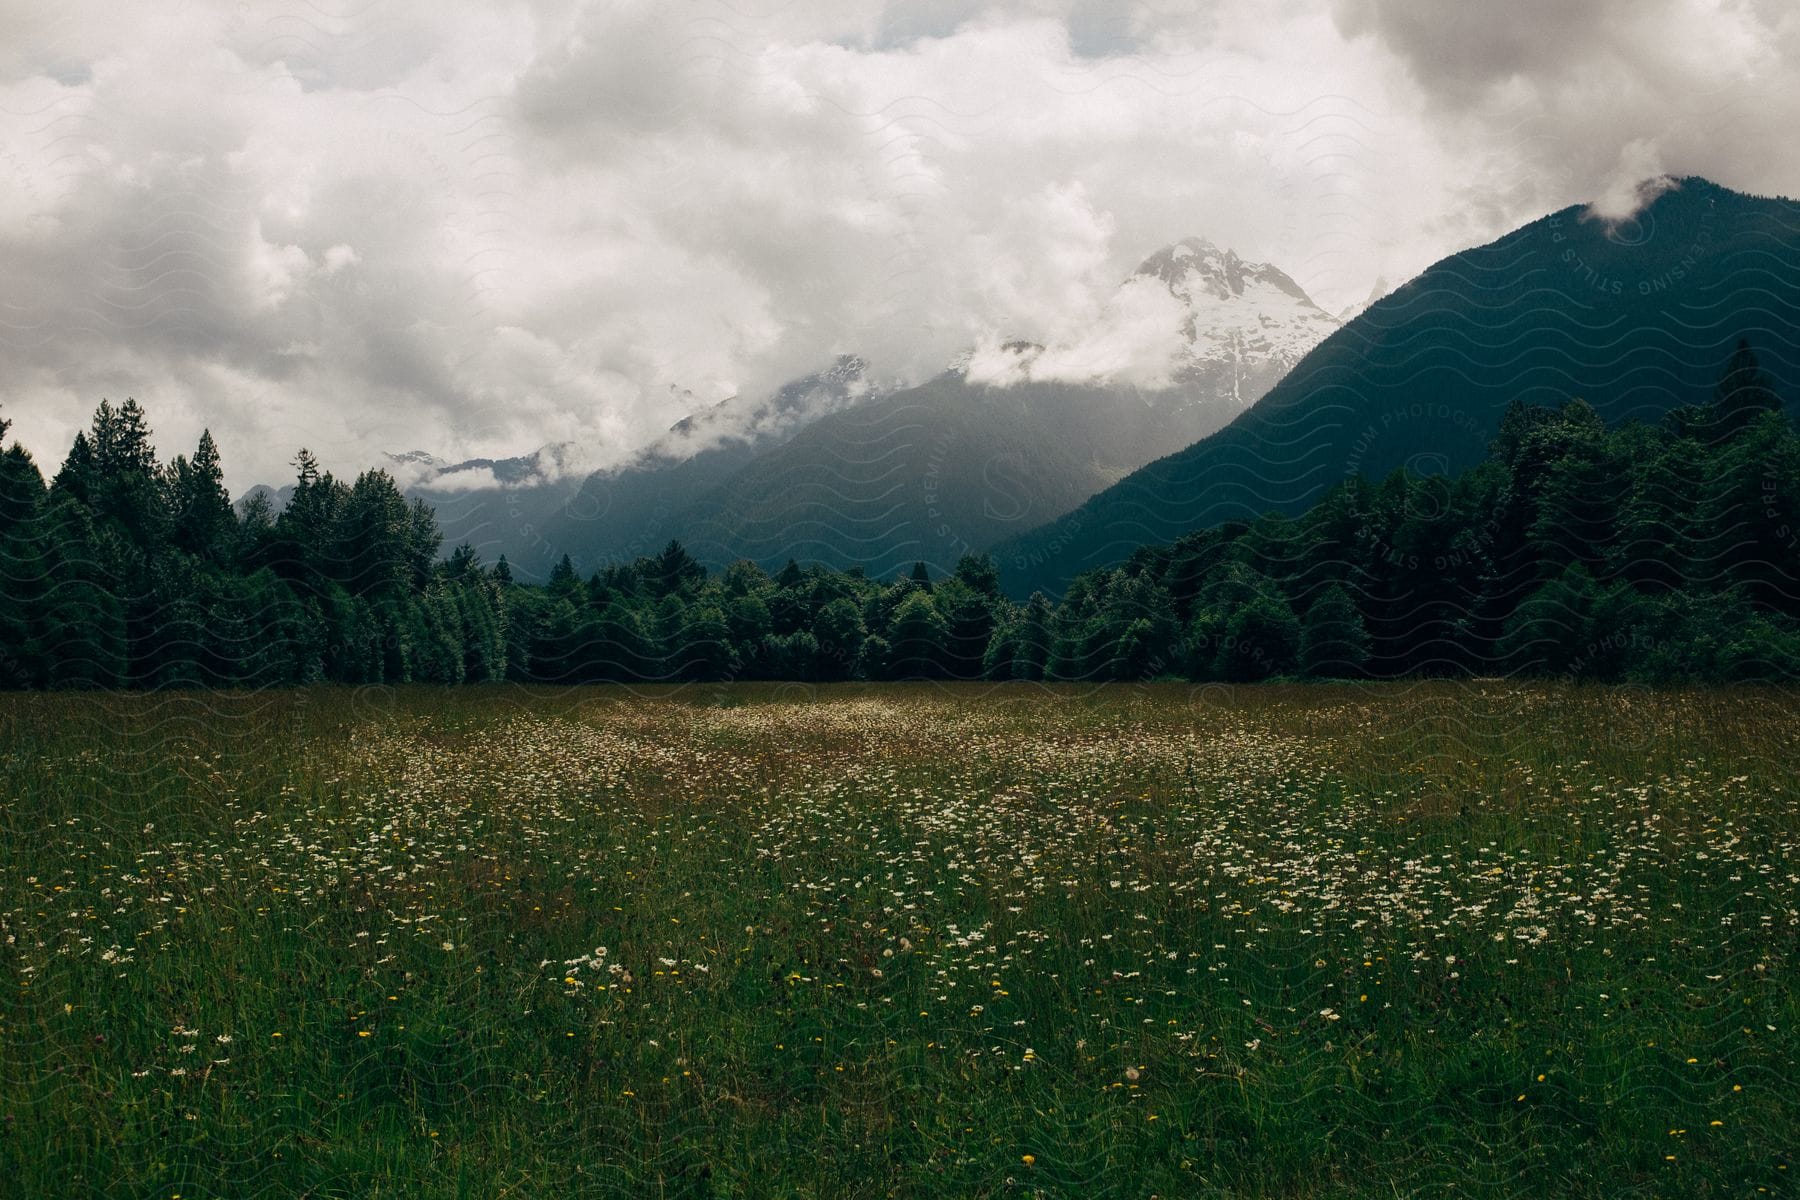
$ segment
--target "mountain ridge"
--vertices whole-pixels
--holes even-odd
[[[1166,338],[1174,352],[1161,387],[1082,375],[1100,359],[1082,348],[1017,338],[974,349],[931,380],[827,414],[690,505],[670,526],[698,559],[716,566],[743,557],[772,568],[789,559],[884,574],[923,560],[931,570],[948,571],[963,554],[983,551],[1032,522],[1052,519],[1167,449],[1215,430],[1270,388],[1309,347],[1338,324],[1278,267],[1247,261],[1200,238],[1188,238],[1150,255],[1119,290],[1159,287],[1175,302]]]
[[[1388,294],[1313,349],[1269,394],[1220,431],[1150,463],[1061,517],[994,548],[1011,591],[1058,593],[1076,573],[1118,562],[1137,545],[1168,541],[1194,529],[1269,512],[1296,512],[1347,474],[1382,475],[1398,466],[1440,474],[1477,462],[1508,399],[1551,404],[1582,395],[1609,421],[1652,418],[1708,389],[1737,337],[1749,336],[1779,383],[1800,383],[1800,288],[1800,210],[1792,201],[1751,197],[1690,176],[1624,220],[1607,223],[1585,204],[1561,208],[1486,244],[1449,255]]]

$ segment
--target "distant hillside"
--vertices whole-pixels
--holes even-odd
[[[1138,545],[1171,541],[1184,532],[1270,511],[1298,512],[1349,475],[1380,477],[1401,464],[1426,473],[1446,473],[1479,462],[1509,400],[1551,405],[1582,396],[1610,423],[1656,416],[1709,390],[1738,337],[1748,337],[1780,389],[1793,395],[1800,384],[1800,207],[1787,200],[1754,198],[1690,177],[1658,197],[1635,218],[1613,227],[1575,206],[1547,216],[1485,246],[1449,257],[1370,306],[1311,353],[1258,404],[1207,439],[1144,467],[1065,515],[995,548],[1009,591],[1058,593],[1081,571],[1121,561]]]
[[[815,421],[881,392],[869,379],[865,361],[846,354],[825,370],[794,381],[766,397],[739,397],[689,416],[624,464],[588,475],[574,495],[558,508],[540,528],[543,554],[554,558],[566,552],[585,572],[603,563],[627,561],[661,548],[669,539],[685,534],[684,512],[695,500],[769,451],[783,445]]]
[[[543,582],[565,552],[588,569],[602,562],[628,560],[660,547],[676,534],[675,517],[687,504],[768,450],[781,445],[809,423],[874,393],[862,359],[843,355],[826,370],[792,381],[771,395],[734,397],[686,416],[660,438],[617,466],[589,473],[576,468],[584,448],[568,443],[546,446],[530,454],[503,459],[479,458],[450,462],[421,449],[386,455],[386,467],[409,499],[422,499],[435,510],[446,554],[466,543],[490,564],[505,554],[516,579]],[[266,494],[275,513],[284,507],[295,488],[259,484],[242,494],[240,506],[257,494]]]
[[[779,449],[757,458],[681,512],[671,528],[698,558],[715,566],[744,557],[774,568],[790,559],[884,575],[922,560],[939,573],[953,569],[959,557],[1060,515],[1158,455],[1217,429],[1262,395],[1337,325],[1283,272],[1195,238],[1174,244],[1147,258],[1119,289],[1161,306],[1169,323],[1165,344],[1176,352],[1163,386],[1079,381],[1081,350],[1016,341],[968,355],[953,369],[918,387],[876,396],[815,422]]]

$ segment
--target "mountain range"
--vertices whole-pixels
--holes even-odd
[[[738,397],[692,415],[619,465],[571,478],[574,447],[549,447],[522,458],[447,462],[420,450],[388,456],[388,468],[409,494],[435,507],[447,548],[467,541],[489,561],[504,552],[517,578],[542,579],[565,552],[581,572],[648,553],[678,537],[700,561],[717,566],[745,557],[775,569],[790,558],[883,574],[924,561],[935,571],[1064,513],[1163,453],[1222,427],[1257,400],[1339,324],[1280,269],[1190,237],[1149,256],[1119,285],[1115,302],[1140,316],[1164,360],[1148,379],[1126,378],[1136,366],[1081,343],[1047,346],[1021,339],[974,347],[933,379],[906,389],[877,385],[861,359],[850,355],[763,398]]]
[[[1075,574],[1121,561],[1137,546],[1268,512],[1297,513],[1346,476],[1454,472],[1480,460],[1508,403],[1587,399],[1610,424],[1704,399],[1737,338],[1748,338],[1780,388],[1800,384],[1800,208],[1691,178],[1646,184],[1637,213],[1611,221],[1580,205],[1554,212],[1488,244],[1451,255],[1396,289],[1378,282],[1366,303],[1329,315],[1280,269],[1191,237],[1150,255],[1119,285],[1116,302],[1150,319],[1154,362],[1126,361],[1102,347],[1014,340],[974,346],[934,378],[907,388],[875,383],[862,359],[848,355],[763,397],[740,396],[696,412],[620,464],[583,474],[577,447],[556,445],[519,458],[443,462],[419,450],[390,457],[390,468],[409,493],[435,506],[448,547],[467,541],[489,560],[505,552],[520,579],[542,579],[565,552],[581,572],[652,552],[672,538],[713,567],[746,557],[773,570],[790,558],[885,575],[922,561],[941,574],[966,552],[995,552],[1009,592],[1060,594]]]
[[[564,552],[585,570],[607,562],[627,561],[659,549],[672,538],[688,539],[689,509],[695,500],[818,420],[884,393],[869,377],[865,361],[845,354],[824,370],[789,383],[770,396],[754,400],[735,398],[687,417],[621,465],[590,474],[568,502],[558,507],[544,526],[545,568]]]
[[[1122,561],[1138,545],[1166,542],[1193,530],[1271,512],[1297,513],[1346,476],[1380,477],[1402,466],[1424,474],[1458,471],[1480,460],[1509,401],[1554,405],[1582,397],[1609,423],[1655,419],[1675,406],[1706,400],[1737,339],[1747,337],[1779,388],[1792,395],[1800,379],[1800,207],[1790,201],[1746,196],[1696,177],[1647,185],[1641,210],[1626,220],[1608,221],[1581,205],[1558,210],[1486,245],[1449,256],[1370,306],[1312,351],[1261,401],[1215,434],[1150,463],[1057,519],[995,547],[1009,592],[1060,594],[1074,574]]]
[[[1085,377],[1084,349],[1014,341],[975,350],[923,385],[877,395],[812,423],[779,448],[760,456],[683,511],[674,525],[695,557],[714,566],[746,558],[773,569],[790,558],[882,576],[922,561],[936,573],[949,571],[959,558],[1059,516],[1168,449],[1205,435],[1237,416],[1338,325],[1284,273],[1270,264],[1250,263],[1201,239],[1188,239],[1147,258],[1119,287],[1163,303],[1169,322],[1167,377],[1149,383]]]

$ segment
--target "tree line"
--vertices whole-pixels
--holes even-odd
[[[437,562],[441,539],[430,508],[406,501],[385,471],[367,471],[348,485],[323,471],[310,452],[299,452],[294,496],[277,515],[265,494],[235,509],[224,488],[219,450],[207,432],[192,453],[159,465],[143,407],[131,399],[116,408],[104,400],[48,485],[27,452],[15,442],[0,453],[0,687],[272,687],[330,680],[351,683],[410,680],[450,683],[504,678],[506,607],[502,584],[463,555]]]
[[[504,557],[488,567],[467,545],[440,559],[441,537],[430,507],[407,500],[384,470],[342,482],[301,450],[292,498],[278,513],[263,493],[233,507],[209,432],[190,455],[159,464],[142,406],[103,402],[49,483],[17,442],[0,453],[0,687],[268,687],[316,682],[397,683],[915,679],[1074,680],[1349,678],[1510,673],[1661,682],[1794,678],[1800,671],[1800,442],[1749,346],[1740,342],[1711,398],[1609,431],[1585,402],[1508,408],[1485,463],[1453,479],[1398,471],[1378,482],[1347,478],[1304,514],[1228,524],[1137,551],[1124,565],[1079,576],[1062,602],[1008,600],[992,558],[970,555],[935,580],[922,564],[892,581],[792,562],[773,576],[747,561],[710,574],[679,545],[581,577],[565,555],[542,587],[515,582]]]

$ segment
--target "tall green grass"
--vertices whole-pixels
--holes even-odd
[[[1800,926],[1797,696],[1776,690],[1661,692],[1487,683],[1236,689],[879,686],[295,691],[259,695],[0,696],[0,1191],[29,1196],[1006,1196],[1758,1195],[1788,1192],[1800,1112],[1793,957]]]

